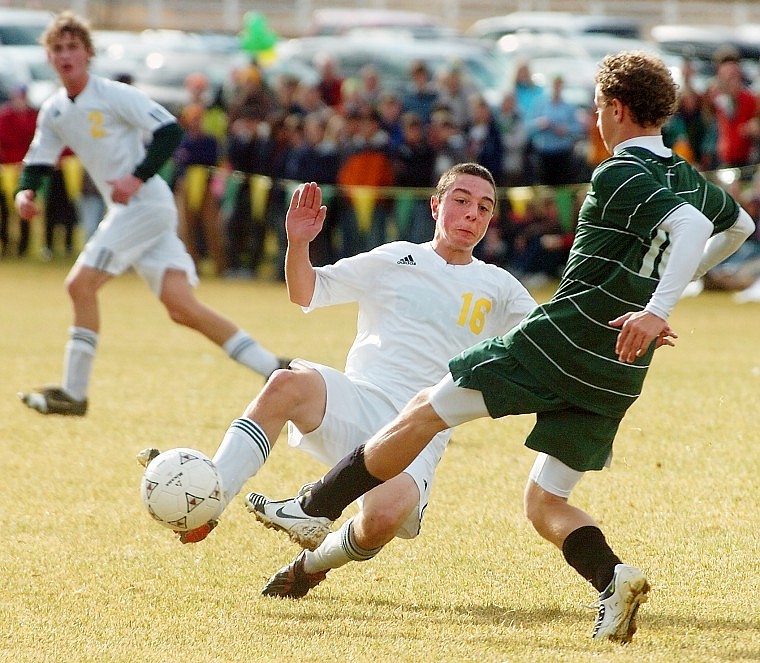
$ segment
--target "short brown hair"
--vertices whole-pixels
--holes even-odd
[[[439,179],[436,189],[435,195],[440,200],[446,192],[454,183],[458,175],[463,174],[472,175],[485,180],[490,183],[494,190],[494,195],[496,191],[496,184],[493,175],[486,167],[474,162],[464,162],[453,166],[443,173]]]
[[[92,39],[90,24],[84,19],[74,14],[73,12],[66,10],[57,15],[45,31],[40,38],[40,43],[48,49],[52,47],[53,43],[63,35],[67,33],[80,39],[89,53],[94,55],[95,51]]]
[[[642,127],[652,127],[661,126],[675,111],[677,103],[677,87],[667,66],[655,55],[641,51],[625,51],[617,54],[606,56],[600,64],[595,80],[601,94],[607,100],[617,99],[629,109],[634,121]]]

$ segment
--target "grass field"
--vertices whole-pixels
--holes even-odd
[[[0,442],[2,446],[0,581],[0,661],[246,662],[251,661],[565,661],[759,661],[760,657],[760,457],[758,450],[758,406],[760,402],[760,305],[735,305],[727,295],[709,294],[680,303],[670,322],[680,334],[677,348],[659,351],[643,394],[622,423],[612,470],[586,476],[573,500],[598,518],[618,555],[647,571],[654,590],[639,614],[640,632],[629,647],[591,643],[594,591],[562,561],[561,554],[534,533],[521,514],[522,491],[533,454],[521,445],[532,418],[474,422],[458,430],[440,467],[420,538],[393,542],[375,560],[333,571],[322,585],[300,602],[259,597],[264,581],[298,552],[285,538],[258,525],[236,498],[216,531],[202,544],[182,546],[147,516],[138,497],[140,470],[133,457],[144,446],[192,446],[212,455],[227,426],[262,386],[262,380],[235,364],[205,339],[170,323],[143,283],[130,274],[107,285],[102,293],[102,334],[86,419],[44,417],[21,406],[15,391],[59,380],[70,307],[61,288],[66,268],[62,263],[0,263]],[[355,309],[349,305],[306,315],[288,302],[282,284],[204,280],[198,296],[233,318],[278,354],[297,355],[340,367],[353,334]],[[282,498],[327,468],[280,443],[262,471],[245,486]]]

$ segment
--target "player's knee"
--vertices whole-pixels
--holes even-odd
[[[75,300],[79,297],[82,290],[82,285],[80,280],[75,276],[73,277],[67,277],[64,283],[64,287],[66,292],[70,299]]]
[[[542,531],[554,507],[561,498],[546,491],[533,481],[529,481],[524,494],[523,504],[525,516],[537,531]]]
[[[68,276],[64,283],[64,287],[68,295],[72,301],[80,300],[89,295],[94,291],[94,285],[84,272],[80,271]]]
[[[355,527],[355,534],[358,544],[367,549],[377,548],[384,545],[393,539],[408,515],[390,505],[382,505],[362,512],[360,527]]]
[[[265,401],[268,404],[291,408],[301,402],[307,395],[304,391],[304,377],[302,373],[286,369],[277,369],[271,375],[259,395],[258,399],[259,405]]]

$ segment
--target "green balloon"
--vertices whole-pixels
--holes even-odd
[[[244,28],[240,35],[241,43],[241,47],[247,52],[254,53],[271,49],[277,43],[278,37],[274,32],[269,29],[264,16],[256,12],[247,12],[244,16]]]

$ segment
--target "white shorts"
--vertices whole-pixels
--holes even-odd
[[[454,427],[478,418],[490,417],[482,393],[477,390],[460,387],[454,384],[451,374],[447,373],[441,381],[430,390],[428,400],[436,413],[449,427]]]
[[[354,382],[343,373],[330,367],[295,358],[290,366],[312,368],[320,373],[326,384],[327,401],[323,421],[317,429],[304,435],[292,423],[288,423],[288,445],[306,452],[330,467],[367,440],[384,426],[395,418],[399,410],[380,390],[368,384]],[[416,482],[420,495],[417,512],[412,514],[397,532],[399,538],[413,538],[419,534],[421,521],[430,497],[435,469],[442,456],[451,434],[449,429],[438,434],[404,471]]]
[[[77,259],[77,263],[117,276],[132,268],[145,280],[156,296],[160,296],[165,271],[170,268],[184,271],[192,287],[197,286],[198,278],[194,263],[177,234],[178,215],[171,192],[164,192],[162,183],[149,179],[128,205],[112,205]]]

